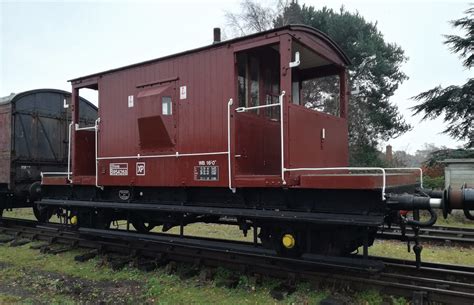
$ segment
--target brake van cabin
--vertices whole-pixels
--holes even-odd
[[[204,186],[237,188],[242,187],[274,187],[289,186],[304,187],[312,178],[303,176],[305,168],[339,167],[348,166],[347,81],[347,67],[349,60],[334,42],[320,31],[304,26],[287,26],[244,37],[216,43],[205,47],[71,80],[72,85],[74,117],[77,121],[79,89],[87,88],[98,90],[99,104],[99,119],[95,126],[73,129],[72,172],[70,183],[79,185],[116,186]],[[51,178],[42,183],[58,184],[58,178]]]

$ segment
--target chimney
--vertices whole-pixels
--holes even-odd
[[[221,29],[219,28],[214,28],[213,31],[214,40],[213,41],[214,44],[217,43],[221,42]]]
[[[391,147],[391,145],[387,145],[386,148],[386,161],[390,163],[393,161],[392,145]]]

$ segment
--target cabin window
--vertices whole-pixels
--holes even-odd
[[[238,65],[238,93],[239,107],[245,107],[248,105],[247,100],[248,95],[247,78],[248,80],[247,71],[247,55],[245,54],[239,54],[237,55]]]
[[[251,57],[249,62],[250,66],[250,77],[251,83],[250,94],[251,92],[250,101],[250,107],[258,106],[260,105],[259,98],[259,62],[257,58],[253,57]],[[258,109],[257,112],[258,114]]]
[[[280,88],[279,79],[279,71],[276,63],[275,65],[267,65],[264,75],[264,84],[265,104],[279,104],[279,86]],[[271,119],[278,120],[279,118],[279,107],[271,107],[263,109],[265,116]]]
[[[260,77],[259,72],[260,68],[260,64],[258,58],[244,54],[238,54],[238,91],[239,107],[252,107],[260,105],[260,83],[259,81]],[[258,109],[256,112],[259,113]]]
[[[172,102],[171,97],[167,96],[163,96],[162,99],[162,115],[172,115]]]
[[[280,87],[280,68],[279,70],[280,57],[277,46],[265,46],[243,52],[237,53],[236,57],[237,63],[237,86],[239,107],[254,107],[271,104],[278,104],[278,100]],[[274,107],[253,109],[248,111],[247,113],[273,119],[279,119],[279,107]]]
[[[292,103],[296,105],[300,105],[300,83],[296,81],[292,83]]]
[[[292,69],[292,103],[313,110],[335,116],[340,116],[340,83],[339,74],[341,69],[309,48],[298,42],[292,42],[293,59],[298,51],[300,55],[300,64]]]
[[[301,105],[301,84],[300,79],[301,81],[300,70],[297,68],[293,68],[292,71],[292,75],[291,96],[291,100],[292,104],[297,105]]]

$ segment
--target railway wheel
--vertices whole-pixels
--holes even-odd
[[[297,230],[284,227],[267,226],[263,226],[260,231],[259,237],[262,243],[263,247],[268,248],[274,249],[277,253],[279,255],[287,257],[298,257],[302,255],[306,250],[305,236],[303,231],[301,232],[297,231]]]
[[[49,222],[50,219],[54,213],[56,209],[55,208],[47,207],[40,207],[39,205],[35,204],[33,204],[33,212],[36,218],[39,222]]]
[[[368,232],[363,228],[356,226],[325,226],[311,231],[311,247],[309,252],[331,256],[342,256],[347,255],[355,251],[364,244],[364,239],[366,236],[369,247],[373,242],[377,228],[371,228]]]
[[[99,229],[109,229],[112,222],[112,218],[111,214],[105,211],[95,210],[80,210],[75,212],[73,217],[75,217],[74,222],[76,222],[79,227],[85,227]],[[72,216],[70,220],[73,220]]]
[[[304,240],[303,234],[297,231],[292,230],[288,229],[287,230],[283,229],[276,233],[275,237],[276,239],[276,249],[278,254],[287,257],[298,257],[302,255],[306,250],[305,248],[306,244]]]

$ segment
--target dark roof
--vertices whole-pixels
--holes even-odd
[[[443,163],[451,164],[454,163],[467,163],[474,164],[474,158],[464,158],[460,159],[446,159],[442,161],[439,162]]]
[[[43,88],[41,89],[35,89],[22,92],[18,93],[12,93],[8,96],[2,97],[0,97],[0,105],[3,104],[13,103],[18,99],[24,96],[37,93],[57,93],[67,95],[71,95],[71,93],[70,92],[58,89]],[[87,103],[92,107],[96,109],[97,109],[97,107],[89,101],[84,98],[80,97],[81,100]]]
[[[304,25],[294,24],[296,25],[288,25],[261,32],[256,33],[223,41],[202,47],[181,52],[137,63],[92,74],[72,79],[68,82],[84,79],[127,69],[139,66],[156,62],[167,59],[201,51],[208,49],[216,48],[221,46],[230,44],[252,38],[283,30],[297,30],[307,32],[320,38],[328,43],[341,58],[342,58],[346,65],[350,65],[350,61],[346,54],[342,50],[328,35],[314,28]]]

